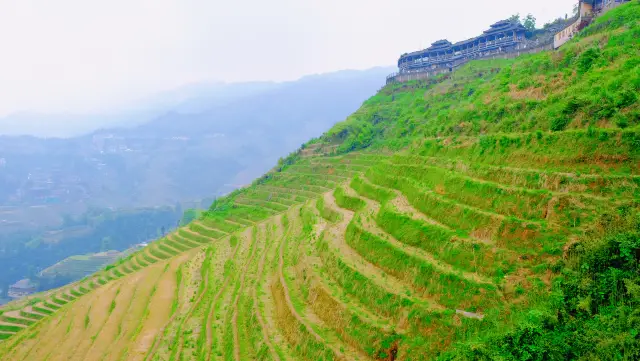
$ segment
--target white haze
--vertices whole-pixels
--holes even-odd
[[[234,82],[263,80],[276,81],[290,80],[309,74],[394,64],[401,53],[426,47],[433,41],[444,38],[456,41],[476,35],[496,21],[517,13],[533,13],[541,24],[571,12],[575,0],[501,0],[485,1],[469,0],[447,1],[413,0],[262,0],[227,1],[213,0],[0,0],[0,117],[21,112],[77,115],[51,117],[48,121],[73,123],[78,114],[113,113],[153,94],[189,84],[219,81]]]

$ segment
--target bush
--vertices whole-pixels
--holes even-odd
[[[577,62],[577,69],[579,74],[583,74],[589,71],[602,57],[602,53],[599,47],[591,47],[585,51],[578,57]]]
[[[565,360],[574,359],[597,360],[640,360],[640,222],[634,229],[614,234],[594,243],[578,244],[571,252],[578,259],[574,266],[564,270],[554,286],[553,293],[547,307],[540,305],[523,316],[514,328],[488,336],[481,342],[469,342],[439,356],[441,360]]]

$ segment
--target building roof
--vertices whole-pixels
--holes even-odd
[[[483,32],[484,35],[490,35],[498,32],[518,30],[516,31],[524,31],[526,30],[522,24],[518,22],[510,21],[512,20],[501,20],[491,25],[489,29]]]
[[[485,30],[482,35],[472,38],[457,42],[458,43],[453,44],[449,41],[445,39],[439,40],[431,44],[430,48],[403,54],[400,59],[410,56],[420,55],[426,52],[435,51],[446,51],[450,49],[472,43],[484,37],[493,35],[497,33],[515,31],[520,33],[526,31],[523,25],[518,22],[514,22],[510,20],[506,19],[497,22],[491,25],[489,29]]]
[[[435,50],[448,49],[452,44],[451,42],[445,39],[441,40],[439,40],[431,44],[431,46],[426,50]]]

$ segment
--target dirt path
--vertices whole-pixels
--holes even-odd
[[[223,230],[215,228],[208,226],[202,222],[200,221],[194,221],[193,223],[198,225],[199,226],[208,230],[217,232],[221,233],[225,235],[229,235],[229,233]],[[196,232],[187,227],[184,227],[180,229],[182,229],[187,232],[193,234],[201,236],[202,237],[209,238],[211,238],[206,236]],[[214,237],[210,239],[216,240]]]
[[[206,332],[206,348],[207,352],[206,361],[210,361],[213,345],[213,330],[212,328],[213,324],[214,314],[216,310],[216,305],[218,301],[225,291],[227,286],[229,283],[229,277],[225,277],[223,283],[218,292],[214,297],[211,303],[209,310],[207,319],[205,324]],[[238,241],[229,259],[235,259],[237,255],[242,242]]]
[[[362,180],[372,186],[388,191],[392,192],[397,196],[389,202],[401,213],[405,214],[413,219],[451,231],[455,231],[454,229],[427,216],[423,213],[412,206],[408,199],[398,190],[378,185],[372,183],[365,177],[361,177]],[[453,200],[446,199],[442,201],[452,204],[456,207],[460,207],[469,209],[475,212],[495,218],[499,221],[504,219],[505,217],[499,214],[484,211],[480,209],[459,203]],[[473,236],[466,238],[457,238],[463,241],[469,241],[473,243],[480,243],[493,246],[495,245],[495,241],[490,238],[492,237],[474,237]],[[437,197],[441,197],[434,192],[428,191],[424,191],[424,193]]]
[[[367,205],[361,218],[363,228],[373,234],[378,236],[383,239],[389,244],[395,248],[411,256],[431,265],[437,270],[443,273],[455,274],[475,283],[494,285],[493,281],[489,278],[475,273],[457,270],[452,266],[435,258],[432,254],[421,249],[403,243],[396,239],[378,226],[373,219],[380,209],[380,204],[373,200],[364,197],[360,197]]]
[[[132,303],[136,298],[140,282],[143,278],[142,273],[137,273],[121,281],[122,285],[118,292],[119,293],[114,300],[115,306],[101,330],[94,337],[91,347],[80,357],[81,353],[75,353],[74,358],[81,360],[96,360],[101,359],[112,350],[112,346],[117,339],[121,330],[122,323]]]
[[[29,317],[22,316],[20,312],[22,310],[12,310],[14,311],[10,311],[6,312],[0,316],[0,320],[2,319],[2,316],[10,317],[13,318],[23,320],[27,322],[33,323],[37,322],[37,319],[27,318]],[[2,321],[0,321],[0,323],[2,323]]]
[[[180,287],[175,278],[175,272],[192,254],[192,252],[184,252],[168,261],[168,269],[160,278],[157,284],[157,290],[150,299],[148,305],[149,313],[136,339],[132,341],[131,353],[128,357],[133,360],[147,360],[149,356],[157,351],[158,340],[163,334],[166,328],[173,320],[177,313],[171,314],[171,309],[173,301],[176,296],[176,288]]]
[[[308,333],[320,343],[328,346],[339,359],[345,359],[345,355],[339,350],[337,350],[332,347],[311,327],[307,323],[297,311],[291,300],[289,289],[285,280],[283,271],[284,265],[284,249],[286,245],[286,238],[289,234],[290,229],[287,229],[279,246],[278,257],[279,261],[278,266],[278,281],[283,289],[286,303],[290,312],[300,325],[302,325]]]
[[[336,204],[332,192],[324,194],[325,206],[342,213],[342,220],[328,228],[330,236],[326,237],[329,241],[330,246],[341,259],[352,268],[361,273],[378,286],[387,292],[409,300],[414,303],[421,304],[432,310],[444,310],[445,308],[432,300],[426,299],[416,299],[408,295],[413,294],[412,290],[396,278],[386,273],[366,260],[350,247],[346,244],[345,239],[346,228],[353,218],[354,214],[352,211],[341,208]]]
[[[164,263],[151,265],[145,272],[139,273],[143,277],[139,282],[135,295],[126,311],[119,327],[120,334],[116,339],[109,347],[109,352],[103,357],[102,361],[111,361],[120,360],[123,354],[127,353],[133,342],[132,339],[134,337],[136,330],[140,328],[145,319],[145,312],[148,312],[148,308],[150,301],[154,294],[154,290],[166,271],[164,271]]]
[[[256,199],[252,198],[238,198],[237,200],[236,198],[236,203],[254,206],[249,202],[255,202],[261,205],[266,206],[264,205],[269,205],[287,208],[283,211],[272,208],[270,209],[276,212],[284,212],[291,207],[292,207],[292,205],[288,205],[271,200],[267,201],[267,200]]]
[[[191,249],[197,248],[202,246],[204,244],[194,241],[190,240],[181,236],[176,232],[166,235],[167,239]]]
[[[248,227],[248,226],[228,219],[224,219],[225,222],[237,227],[242,228]]]
[[[385,319],[371,312],[358,301],[354,299],[351,295],[347,293],[338,285],[332,280],[325,277],[319,270],[325,268],[321,258],[317,256],[305,256],[312,267],[310,274],[317,286],[323,288],[327,294],[331,296],[336,302],[360,317],[362,321],[380,329],[388,332],[392,331],[392,323],[389,319]],[[317,220],[319,220],[314,229],[314,239],[319,239],[320,235],[329,225],[327,221],[322,218],[314,203],[309,206],[311,210],[315,215]],[[316,252],[308,242],[306,246],[307,254],[313,255]]]
[[[196,309],[198,309],[209,289],[209,277],[203,277],[203,288],[198,297],[193,304],[189,309],[182,323],[184,325],[188,324]],[[185,335],[182,331],[179,336],[178,345],[176,353],[178,360],[182,360],[182,351],[184,346],[185,340]],[[204,260],[203,262],[200,273],[203,274],[202,269],[204,265]]]
[[[177,309],[173,313],[160,329],[157,333],[154,339],[150,349],[145,355],[144,360],[151,360],[158,350],[162,342],[165,338],[165,332],[167,328],[171,325],[180,314],[179,310]],[[186,258],[192,259],[195,255],[194,256],[195,251],[183,251],[181,258],[184,260],[180,262],[176,268],[181,267],[184,262],[186,262]],[[172,300],[177,297],[177,304],[180,308],[180,290],[183,285],[176,282],[175,287],[175,292],[172,297]],[[191,257],[186,256],[190,255]]]
[[[258,244],[257,234],[256,237],[252,237],[252,251],[249,257],[245,263],[242,273],[240,281],[240,286],[235,296],[233,304],[232,325],[232,329],[234,345],[234,357],[236,361],[242,361],[240,357],[240,352],[239,335],[237,322],[238,314],[238,303],[241,295],[244,289],[245,280],[249,267],[252,263],[255,256]]]
[[[271,244],[267,238],[266,229],[266,225],[264,225],[262,231],[264,232],[265,242],[265,248],[259,261],[255,287],[252,288],[253,307],[255,312],[255,315],[261,328],[261,330],[263,341],[269,349],[270,353],[275,361],[281,361],[281,360],[272,343],[266,323],[261,313],[257,294],[257,290],[260,285],[265,266],[265,261]]]
[[[25,325],[12,323],[4,321],[0,321],[0,326],[17,327],[21,329],[21,330],[26,329],[27,326]],[[12,332],[10,331],[9,331],[8,332]],[[8,331],[4,331],[6,332]],[[18,330],[17,332],[19,332]]]
[[[293,188],[288,188],[277,186],[261,186],[266,191],[271,191],[281,193],[287,193],[293,195],[300,196],[304,196],[310,199],[312,198],[316,198],[322,194],[322,192],[315,192],[304,190]]]

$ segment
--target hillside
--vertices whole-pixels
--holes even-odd
[[[157,102],[162,105],[182,99],[183,92],[185,100],[148,123],[134,127],[102,129],[88,135],[62,139],[0,136],[0,263],[7,267],[0,275],[0,299],[5,294],[8,286],[23,278],[34,278],[34,274],[70,256],[102,251],[101,242],[106,236],[112,240],[112,249],[120,251],[158,236],[163,229],[173,229],[185,208],[206,208],[214,198],[247,184],[272,167],[280,156],[294,150],[311,137],[322,133],[357,109],[365,99],[382,86],[388,69],[376,68],[362,71],[345,71],[316,75],[285,83],[251,83],[222,86],[213,89],[177,90],[162,96]],[[77,232],[76,226],[83,226],[83,233]],[[52,232],[57,238],[50,242]]]
[[[0,319],[0,360],[450,360],[637,359],[640,355],[640,218],[638,198],[640,191],[640,2],[631,2],[607,13],[560,50],[501,61],[473,61],[452,75],[427,80],[386,86],[346,120],[277,163],[276,167],[249,186],[216,200],[200,218],[100,272],[70,286],[5,306]]]
[[[122,252],[116,251],[110,251],[70,256],[40,272],[40,277],[47,279],[52,279],[58,277],[62,277],[69,278],[73,280],[77,280],[90,275],[100,270],[104,267],[133,252],[136,248],[132,248]]]

